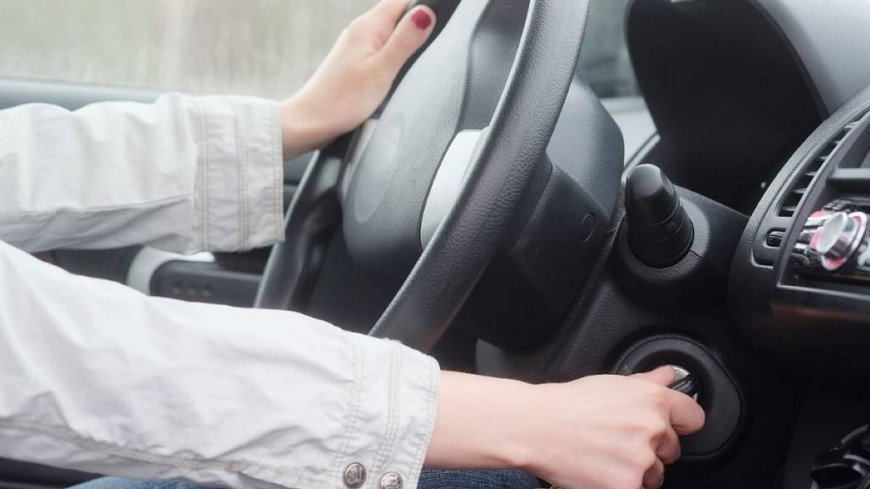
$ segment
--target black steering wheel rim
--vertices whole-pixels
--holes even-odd
[[[546,157],[546,149],[558,120],[574,74],[588,15],[588,0],[531,0],[513,66],[488,127],[488,135],[477,151],[456,201],[425,248],[394,298],[371,332],[373,336],[395,339],[424,352],[430,351],[447,330],[503,242],[528,219],[552,169]],[[320,154],[307,173],[287,217],[287,242],[275,247],[258,294],[258,307],[291,308],[300,284],[313,268],[311,246],[300,246],[297,234],[303,231],[309,238],[341,219],[341,208],[323,203],[332,199],[340,200],[345,170],[355,147],[353,140],[363,139],[360,131],[351,139],[345,139]]]

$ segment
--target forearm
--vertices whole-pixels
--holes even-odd
[[[325,120],[320,113],[325,107],[318,108],[312,104],[310,99],[301,94],[297,95],[281,103],[281,129],[283,145],[283,156],[285,160],[290,160],[324,147],[339,135],[336,130],[326,125]]]
[[[145,244],[176,252],[223,251],[245,250],[271,244],[283,237],[283,174],[278,103],[249,97],[211,97],[195,98],[172,94],[163,96],[154,104],[118,103],[97,103],[74,112],[52,105],[27,105],[0,112],[0,181],[4,184],[0,193],[0,239],[31,252],[58,248],[103,249]]]
[[[290,312],[243,309],[149,298],[121,285],[72,275],[0,242],[0,424],[0,457],[145,480],[184,478],[208,486],[244,488],[275,487],[345,489],[344,470],[352,463],[362,464],[370,475],[361,489],[375,489],[384,473],[399,473],[408,489],[415,488],[434,421],[438,374],[437,362],[398,344],[345,332],[325,323]]]
[[[531,456],[528,433],[535,431],[535,410],[536,394],[534,386],[518,381],[492,378],[451,372],[442,372],[439,392],[438,409],[435,426],[426,459],[426,467],[452,469],[489,469],[528,468]]]

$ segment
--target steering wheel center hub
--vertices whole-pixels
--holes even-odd
[[[395,113],[388,120],[381,122],[378,130],[378,137],[374,138],[366,149],[363,159],[374,163],[365,166],[360,172],[358,184],[367,191],[357,193],[353,203],[353,207],[356,219],[360,222],[369,221],[386,196],[389,185],[393,180],[399,162],[398,151],[404,134],[405,118],[401,113]]]

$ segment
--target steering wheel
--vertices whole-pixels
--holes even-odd
[[[517,235],[532,214],[552,170],[546,152],[574,75],[588,15],[589,0],[465,0],[459,3],[444,30],[409,70],[378,117],[314,156],[286,217],[286,241],[274,247],[258,294],[257,307],[295,310],[304,304],[323,258],[324,243],[340,222],[351,258],[368,273],[383,281],[402,286],[371,332],[373,336],[390,338],[427,353],[441,338],[487,268],[502,243]]]

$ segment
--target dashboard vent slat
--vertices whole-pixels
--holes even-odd
[[[779,207],[778,217],[793,218],[800,206],[800,204],[810,187],[822,168],[833,155],[844,141],[855,128],[859,126],[861,121],[868,113],[864,113],[859,117],[849,123],[834,137],[830,141],[814,160],[810,162],[803,172],[792,184],[791,188]]]

